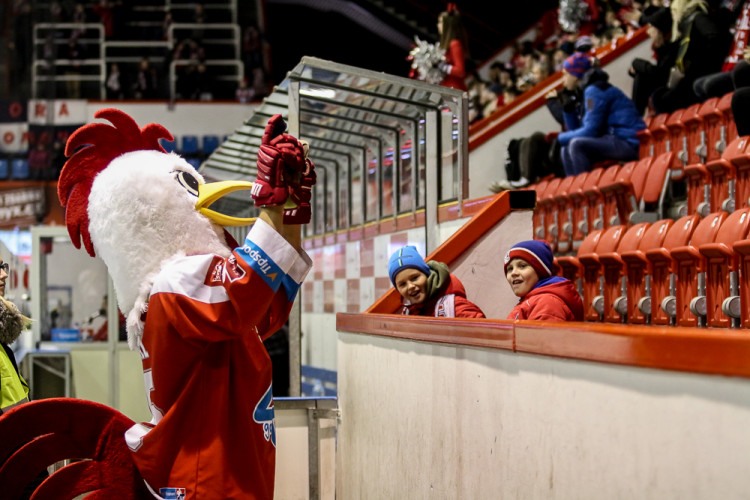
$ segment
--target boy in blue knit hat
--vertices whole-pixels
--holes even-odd
[[[519,302],[506,319],[526,319],[556,321],[583,321],[583,305],[579,294],[571,281],[555,275],[557,271],[552,251],[546,242],[537,240],[529,240],[517,243],[506,254],[504,264],[506,278],[516,296],[520,297]]]
[[[390,280],[402,297],[403,305],[400,314],[442,317],[455,317],[484,318],[485,316],[479,307],[467,299],[465,290],[459,279],[451,274],[447,264],[435,261],[425,262],[415,247],[411,245],[407,245],[393,253],[389,260],[388,267]]]

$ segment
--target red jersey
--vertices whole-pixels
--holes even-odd
[[[138,469],[156,498],[183,498],[187,500],[273,499],[275,465],[275,435],[271,362],[261,341],[284,325],[300,284],[312,264],[306,254],[297,252],[280,234],[263,221],[257,221],[249,233],[244,244],[225,259],[215,255],[199,255],[177,258],[166,265],[154,280],[140,346],[148,402],[153,418],[149,423],[137,423],[126,432],[126,440]]]

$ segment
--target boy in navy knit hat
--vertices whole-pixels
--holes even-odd
[[[465,289],[457,277],[451,274],[447,264],[435,261],[425,262],[415,247],[411,245],[407,245],[393,253],[389,260],[388,269],[390,280],[402,297],[403,305],[400,314],[442,317],[454,317],[485,318],[480,308],[467,299]]]
[[[568,279],[556,276],[556,268],[552,251],[545,241],[529,240],[517,243],[506,254],[504,264],[506,278],[516,296],[520,297],[519,302],[506,319],[526,319],[556,321],[583,321],[583,306],[580,296],[572,282]]]

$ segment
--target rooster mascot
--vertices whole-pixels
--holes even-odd
[[[66,224],[74,245],[102,258],[114,282],[119,307],[127,319],[128,345],[142,357],[146,395],[152,416],[151,422],[132,424],[122,436],[149,497],[169,499],[273,499],[275,456],[275,436],[271,362],[261,342],[284,325],[301,283],[313,263],[300,246],[300,225],[309,222],[311,190],[316,178],[313,164],[307,157],[307,146],[284,132],[286,125],[279,114],[268,120],[257,159],[258,175],[254,183],[229,181],[208,183],[181,156],[163,151],[158,139],[172,140],[171,134],[160,125],[150,124],[140,129],[132,118],[119,110],[103,109],[94,116],[111,122],[86,124],[71,135],[66,147],[67,160],[57,186],[62,205],[66,207]],[[210,210],[210,204],[228,192],[247,188],[261,213],[240,246],[221,226],[249,224],[247,219],[235,219]]]

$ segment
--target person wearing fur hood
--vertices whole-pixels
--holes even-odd
[[[0,415],[18,405],[28,402],[29,387],[19,372],[14,353],[10,346],[21,334],[28,319],[22,315],[15,305],[4,298],[5,292],[5,281],[8,276],[8,264],[4,263],[0,265],[0,343],[2,347],[0,354]]]
[[[396,289],[402,296],[403,302],[400,314],[411,315],[457,318],[485,318],[484,314],[478,306],[467,299],[465,288],[461,282],[455,275],[451,274],[448,266],[441,262],[433,261],[425,262],[414,246],[408,245],[394,252],[389,261],[388,267],[390,280]]]
[[[519,302],[509,314],[507,318],[513,320],[579,321],[583,321],[583,306],[582,301],[573,283],[568,279],[554,275],[556,270],[551,249],[545,241],[529,240],[517,243],[506,253],[504,266],[507,280],[515,295],[519,297]]]

